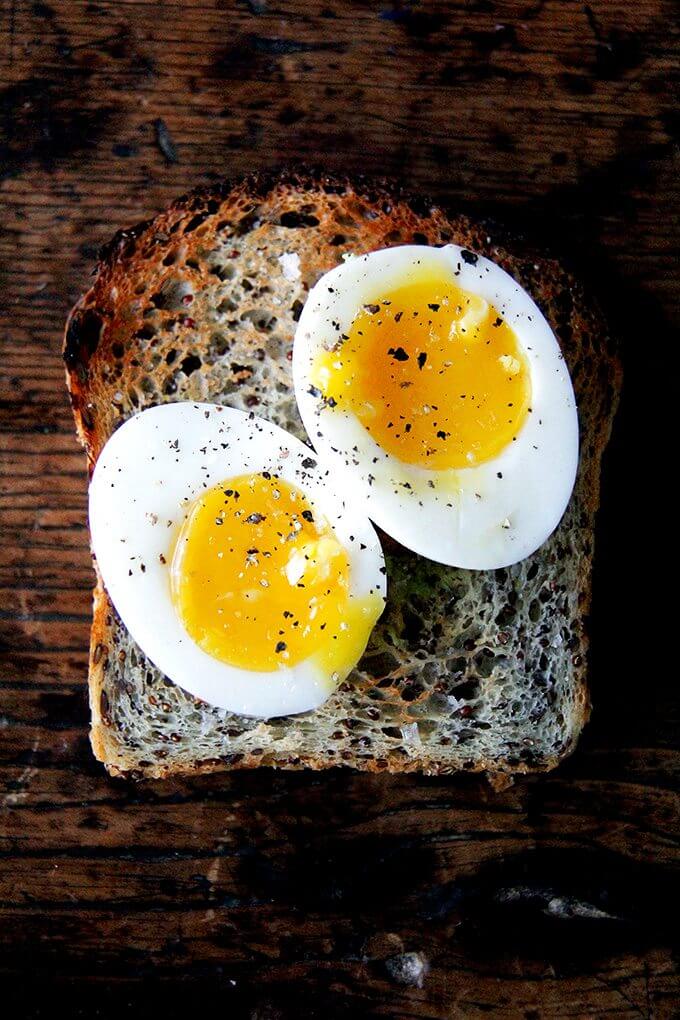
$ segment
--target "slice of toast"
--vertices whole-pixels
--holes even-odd
[[[295,324],[310,286],[347,253],[360,253],[399,243],[458,243],[496,260],[532,294],[556,332],[572,374],[580,415],[581,457],[576,489],[559,529],[539,551],[513,568],[474,573],[429,562],[383,538],[388,568],[388,603],[360,665],[322,708],[304,715],[261,721],[214,709],[179,689],[147,660],[115,613],[99,577],[95,591],[89,680],[93,751],[111,773],[147,777],[260,765],[292,768],[343,765],[374,771],[445,773],[462,770],[496,773],[550,769],[572,750],[589,713],[586,671],[594,518],[598,506],[600,465],[618,399],[621,369],[601,318],[572,277],[554,260],[502,246],[479,225],[407,196],[391,184],[289,174],[272,178],[259,175],[197,191],[179,200],[155,219],[118,233],[102,252],[95,283],[70,314],[63,351],[76,425],[92,468],[107,439],[124,418],[160,402],[191,399],[217,402],[257,412],[304,438],[293,395],[290,361]]]

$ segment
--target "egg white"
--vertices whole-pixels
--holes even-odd
[[[356,491],[371,519],[404,546],[434,561],[465,568],[486,569],[508,566],[528,556],[542,544],[557,526],[571,497],[578,463],[578,420],[571,379],[556,339],[545,317],[525,290],[495,262],[451,244],[440,248],[410,245],[385,249],[349,259],[322,277],[310,292],[299,321],[294,343],[293,368],[296,397],[302,418],[314,448],[348,489]],[[311,383],[311,368],[321,351],[331,349],[364,306],[406,282],[414,272],[441,275],[442,269],[451,275],[453,284],[490,302],[513,329],[529,363],[531,378],[531,410],[516,437],[496,458],[472,467],[435,471],[406,463],[384,450],[350,411],[323,406]]]
[[[93,551],[108,594],[130,634],[151,661],[181,688],[217,707],[245,715],[265,718],[308,711],[324,703],[336,685],[311,658],[271,672],[246,671],[219,661],[202,650],[185,631],[173,604],[170,587],[170,564],[176,535],[193,501],[206,490],[233,476],[268,471],[299,487],[330,523],[350,562],[350,595],[360,597],[375,593],[385,598],[386,584],[384,561],[378,537],[366,516],[338,492],[328,467],[320,464],[313,451],[284,430],[250,413],[210,404],[182,402],[151,408],[126,421],[109,439],[96,464],[89,491],[89,518]]]

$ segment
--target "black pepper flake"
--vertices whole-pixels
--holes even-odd
[[[275,651],[276,653],[280,653],[286,650],[287,646],[285,642],[281,641],[278,641],[275,647]]]
[[[245,520],[246,523],[254,524],[258,524],[265,520],[267,516],[256,512],[254,512],[248,516]]]
[[[399,323],[403,315],[403,311],[399,311],[399,312],[395,314],[394,319],[395,323]]]
[[[475,265],[478,261],[478,255],[464,248],[461,252],[461,256],[464,262],[470,265]]]
[[[396,348],[389,348],[387,353],[394,358],[397,362],[404,362],[409,360],[409,356],[405,350],[401,346]]]
[[[337,401],[332,396],[327,398],[326,403],[329,407],[333,408],[337,405]]]
[[[419,370],[423,368],[425,364],[427,359],[427,354],[424,352],[420,352],[417,359]]]
[[[161,553],[160,555],[159,553],[159,560],[162,565],[165,565],[167,561],[166,560],[165,556]]]
[[[271,473],[266,471],[262,471],[262,477],[267,480],[271,480]]]
[[[428,303],[428,308],[435,312],[439,310],[441,304],[437,303]]]
[[[502,479],[503,477],[502,472],[497,472],[497,478]]]
[[[376,314],[380,309],[380,304],[365,304],[363,308],[371,314]]]
[[[493,323],[493,327],[497,328],[502,325],[504,320],[499,316],[496,319]]]
[[[437,431],[437,437],[443,440],[447,439],[449,435],[450,434],[442,430],[438,430],[440,431]]]
[[[321,392],[316,386],[311,385],[307,391],[312,397],[318,398],[322,396]]]
[[[302,512],[302,518],[309,523],[313,523],[314,519],[313,514],[311,510],[306,510]]]
[[[223,523],[223,519],[219,517],[216,517],[215,519],[215,523],[217,526],[221,526]]]
[[[317,466],[317,461],[312,458],[307,457],[302,462],[302,467],[306,469],[311,469]]]

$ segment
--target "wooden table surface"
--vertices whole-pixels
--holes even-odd
[[[596,712],[576,754],[559,771],[494,792],[482,779],[252,772],[137,786],[108,778],[89,752],[85,681],[92,574],[87,546],[85,461],[74,439],[60,361],[61,330],[68,308],[87,284],[98,246],[118,227],[147,216],[191,186],[245,170],[308,161],[332,169],[390,174],[442,201],[501,219],[542,239],[571,260],[602,300],[625,350],[628,406],[638,407],[647,366],[673,374],[656,355],[678,321],[678,24],[676,4],[662,0],[378,2],[75,0],[2,0],[0,63],[0,830],[0,1009],[11,1018],[51,1016],[58,1003],[67,1017],[185,1017],[198,1011],[263,1020],[288,1018],[671,1017],[678,1009],[678,680],[635,574],[638,505],[653,497],[623,454],[621,420],[606,465],[607,497],[599,526],[591,679]]]

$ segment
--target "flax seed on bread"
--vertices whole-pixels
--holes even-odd
[[[63,353],[77,430],[92,468],[106,440],[123,420],[148,406],[179,399],[207,400],[255,411],[305,439],[292,391],[290,356],[295,325],[309,287],[348,252],[354,254],[401,243],[457,243],[498,261],[535,299],[555,331],[569,365],[579,408],[582,453],[576,487],[562,524],[545,545],[523,563],[498,571],[470,572],[429,562],[384,538],[389,584],[388,603],[360,665],[322,708],[304,715],[264,721],[239,716],[206,706],[168,680],[145,657],[115,613],[99,577],[95,590],[89,678],[93,749],[112,774],[148,777],[264,765],[287,768],[345,766],[374,771],[445,773],[464,770],[497,774],[550,769],[572,750],[589,713],[586,619],[590,602],[594,520],[599,500],[600,466],[618,400],[621,368],[601,317],[572,276],[560,264],[521,245],[497,243],[487,228],[402,193],[394,184],[285,173],[275,177],[258,175],[192,192],[151,221],[118,233],[102,252],[95,281],[70,314]]]

